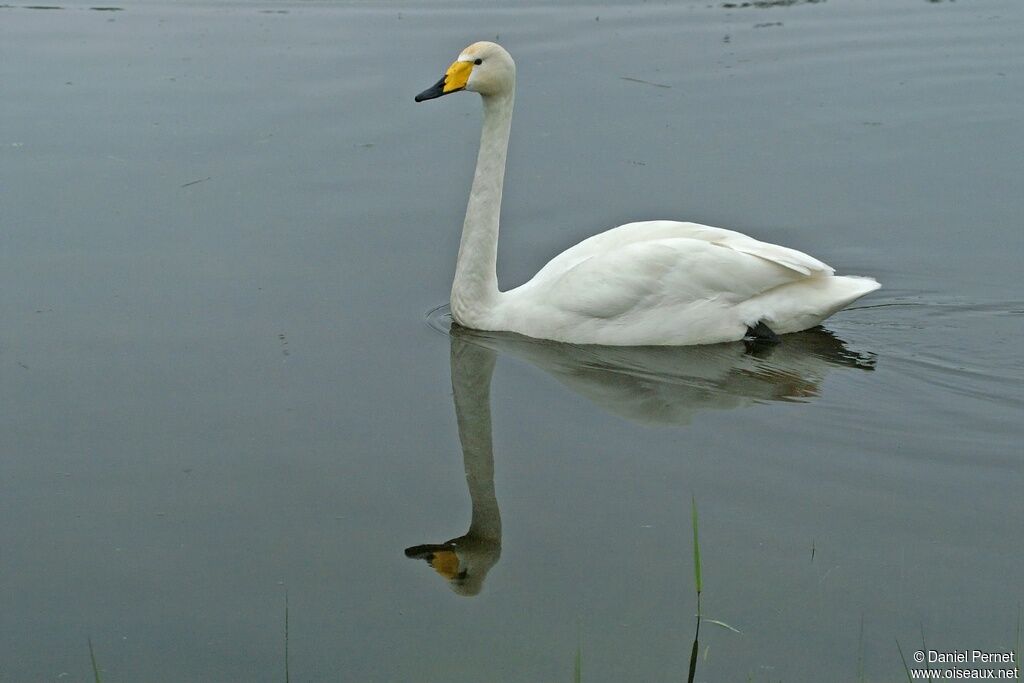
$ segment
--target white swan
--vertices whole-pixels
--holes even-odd
[[[500,207],[515,87],[515,64],[508,52],[494,42],[476,42],[465,49],[438,83],[415,97],[417,102],[464,90],[482,95],[484,114],[480,148],[465,219],[451,296],[451,314],[457,323],[473,329],[514,332],[532,337],[581,344],[632,345],[687,345],[734,341],[749,335],[776,341],[775,335],[808,329],[880,285],[872,278],[835,276],[833,268],[802,252],[763,242],[733,231],[686,222],[654,221],[625,224],[589,238],[553,258],[528,282],[507,292],[498,291],[496,261]]]

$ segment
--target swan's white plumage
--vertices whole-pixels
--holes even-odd
[[[693,223],[653,221],[626,224],[592,236],[553,258],[529,282],[506,292],[498,291],[495,269],[499,213],[515,81],[515,64],[503,47],[487,42],[471,45],[456,61],[475,63],[464,89],[479,92],[484,98],[484,122],[478,161],[466,216],[452,296],[452,315],[459,324],[478,329],[515,332],[533,337],[566,342],[614,345],[687,345],[739,340],[749,328],[762,321],[779,334],[798,331],[815,325],[858,298],[880,286],[874,279],[835,275],[831,267],[800,251],[764,242],[733,231]],[[417,99],[427,99],[449,93],[440,84]]]

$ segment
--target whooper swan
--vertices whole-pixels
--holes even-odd
[[[588,238],[552,259],[528,282],[507,292],[498,291],[496,268],[499,217],[515,86],[515,63],[507,51],[493,42],[476,42],[465,49],[436,84],[415,97],[418,102],[465,90],[482,95],[484,115],[480,147],[463,229],[450,301],[452,318],[463,326],[481,330],[514,332],[531,337],[579,344],[634,345],[689,345],[734,341],[747,337],[777,342],[776,335],[808,329],[880,285],[872,278],[833,275],[834,269],[803,252],[753,239],[738,232],[692,223],[660,220],[625,224]]]

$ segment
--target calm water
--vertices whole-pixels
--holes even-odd
[[[1024,590],[1022,221],[1024,214],[1024,5],[1016,1],[837,0],[729,6],[720,2],[547,4],[251,2],[132,2],[113,12],[60,1],[61,8],[0,7],[0,681],[91,681],[89,638],[106,681],[284,681],[286,592],[291,681],[568,681],[580,646],[584,681],[685,681],[694,632],[690,498],[700,507],[705,613],[742,631],[703,624],[696,681],[905,681],[897,647],[995,650],[1013,648]],[[698,220],[804,249],[848,273],[877,276],[884,288],[828,321],[827,330],[793,336],[772,353],[749,353],[742,344],[690,349],[582,349],[451,330],[444,311],[479,132],[479,101],[466,95],[413,104],[468,42],[497,37],[517,57],[519,80],[499,264],[503,286],[519,284],[556,252],[600,229],[646,217]],[[459,567],[444,542],[459,538]]]

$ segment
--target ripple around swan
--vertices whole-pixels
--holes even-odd
[[[1008,407],[1024,407],[1021,389],[1024,373],[1014,341],[1024,335],[1024,302],[1017,300],[968,300],[922,296],[906,296],[895,300],[856,307],[858,320],[867,327],[867,333],[894,371],[947,394]],[[938,400],[938,395],[924,396],[922,400]]]

